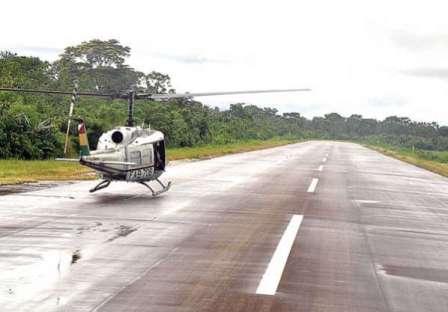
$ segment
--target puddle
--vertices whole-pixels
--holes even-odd
[[[383,273],[388,275],[404,277],[413,279],[424,280],[443,283],[448,283],[448,270],[440,269],[429,268],[415,267],[402,266],[388,265],[378,265],[378,270]]]
[[[54,250],[42,253],[35,250],[31,250],[10,255],[16,257],[17,262],[22,263],[22,265],[12,264],[2,271],[3,287],[0,292],[0,298],[4,299],[6,310],[19,310],[12,307],[19,307],[24,302],[28,300],[42,300],[48,296],[48,292],[53,287],[70,272],[70,267],[81,260],[81,252],[79,249],[74,251],[64,250]],[[28,258],[31,257],[35,261],[27,262],[21,261],[24,257]]]
[[[12,194],[16,194],[20,193],[31,192],[50,188],[58,186],[65,185],[73,184],[75,182],[65,182],[45,181],[41,181],[43,182],[28,183],[9,185],[0,185],[0,196]]]

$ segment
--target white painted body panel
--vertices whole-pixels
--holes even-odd
[[[162,132],[149,129],[144,129],[140,127],[118,127],[102,134],[98,143],[97,150],[91,152],[89,156],[84,157],[85,160],[98,163],[110,161],[132,163],[134,164],[108,164],[107,168],[130,171],[126,176],[126,180],[134,180],[144,178],[148,178],[154,175],[154,143],[165,140]],[[123,134],[123,138],[121,142],[117,143],[112,140],[112,135],[118,131]],[[94,168],[101,174],[101,170]]]

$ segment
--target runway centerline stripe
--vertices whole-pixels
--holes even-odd
[[[323,171],[323,165],[321,165],[318,167],[318,171]]]
[[[312,180],[310,185],[307,191],[309,193],[314,193],[318,184],[319,180],[320,179],[314,178],[312,179],[314,180]]]
[[[269,295],[275,295],[283,272],[285,266],[294,242],[303,219],[303,215],[293,215],[277,246],[277,247],[261,280],[256,290],[256,294]]]
[[[327,158],[325,156],[322,161],[322,162],[326,162],[327,160]]]

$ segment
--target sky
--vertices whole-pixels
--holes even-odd
[[[2,2],[0,25],[0,49],[35,56],[51,61],[55,60],[65,47],[93,39],[116,39],[132,49],[128,64],[138,70],[148,72],[154,70],[169,74],[174,88],[179,92],[203,92],[283,88],[312,88],[311,92],[276,94],[242,95],[196,98],[205,104],[225,108],[231,103],[242,102],[259,106],[276,108],[281,112],[299,112],[309,118],[335,112],[345,116],[360,114],[364,117],[382,119],[390,115],[407,116],[419,121],[435,121],[448,126],[448,2],[431,0],[322,1],[285,1],[241,0],[211,1],[196,0],[96,1],[16,0]]]

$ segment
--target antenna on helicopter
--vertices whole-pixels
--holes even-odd
[[[134,107],[136,92],[133,90],[132,89],[129,93],[128,98],[128,113],[127,126],[129,127],[133,127],[134,125],[134,120],[133,115]]]
[[[79,100],[78,91],[78,82],[76,79],[74,82],[74,87],[73,92],[71,98],[69,113],[67,124],[67,128],[66,133],[64,148],[64,152],[65,158],[67,155],[69,143],[69,140],[70,126],[73,113],[74,107],[76,101]]]

